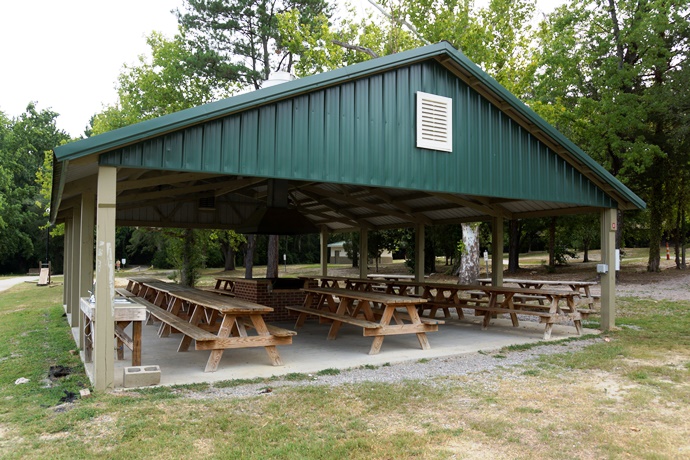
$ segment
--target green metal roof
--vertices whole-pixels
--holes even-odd
[[[63,174],[69,161],[99,153],[101,165],[279,178],[450,193],[575,203],[599,207],[643,208],[645,203],[591,158],[448,43],[439,43],[271,87],[157,118],[55,148],[55,161],[63,165],[58,174]],[[414,145],[414,93],[419,90],[454,98],[454,136],[453,154],[419,149]],[[64,178],[54,177],[53,199],[56,210]]]

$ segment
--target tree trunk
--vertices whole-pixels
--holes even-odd
[[[585,263],[589,262],[588,252],[589,250],[589,242],[584,242],[583,247],[583,263]]]
[[[279,260],[279,235],[271,235],[268,237],[267,258],[267,267],[266,278],[278,278]]]
[[[649,200],[650,218],[650,229],[649,254],[647,272],[660,272],[660,249],[662,237],[663,216],[662,203],[660,202],[662,193],[657,188],[661,186],[656,184],[652,184],[651,199]]]
[[[519,269],[519,258],[520,236],[520,227],[518,219],[511,219],[509,222],[509,260],[508,273],[515,274]]]
[[[461,261],[459,273],[459,284],[475,284],[480,272],[480,250],[478,230],[480,224],[476,223],[462,224],[462,236],[464,247],[464,252],[461,257]]]
[[[253,279],[253,264],[254,252],[256,241],[256,235],[247,235],[246,238],[247,242],[246,242],[244,250],[245,270],[245,279]]]
[[[224,264],[224,270],[227,271],[233,271],[236,269],[235,256],[235,251],[230,247],[228,247],[224,252],[225,259]]]
[[[196,281],[195,270],[193,263],[194,255],[193,257],[194,247],[194,234],[192,229],[185,229],[183,237],[184,239],[182,257],[182,267],[180,271],[180,284],[187,286],[193,287]]]
[[[222,238],[219,238],[219,241],[224,258],[224,271],[233,271],[236,269],[235,260],[235,252],[231,245],[226,241]]]
[[[681,210],[680,239],[680,245],[681,259],[680,266],[684,271],[688,267],[685,261],[685,236],[687,233],[685,227],[686,227],[685,222],[685,209]]]
[[[554,268],[556,264],[555,257],[555,244],[556,222],[557,217],[552,217],[549,230],[549,266]]]

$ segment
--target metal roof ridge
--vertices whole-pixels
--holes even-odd
[[[77,158],[99,152],[110,150],[155,136],[220,117],[255,106],[269,103],[274,100],[293,96],[310,90],[315,86],[331,86],[343,81],[369,74],[373,71],[378,72],[429,58],[441,54],[456,51],[447,41],[380,57],[356,64],[287,82],[277,85],[241,94],[140,122],[54,148],[55,155],[59,161]]]

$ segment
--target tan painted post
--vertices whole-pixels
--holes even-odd
[[[79,297],[89,297],[88,291],[93,291],[93,275],[94,253],[93,247],[94,241],[95,209],[95,197],[92,191],[87,191],[82,194],[81,206],[80,241],[79,284]],[[77,322],[80,331],[79,338],[79,348],[84,349],[83,336],[83,319],[80,313]]]
[[[69,317],[70,309],[69,302],[70,296],[71,264],[71,258],[72,254],[71,249],[72,218],[65,218],[64,246],[63,277],[63,307],[65,312]]]
[[[95,389],[100,391],[112,388],[114,380],[114,331],[113,314],[115,246],[116,184],[117,168],[100,166],[98,174],[97,216],[96,257],[96,293],[94,353],[94,383]]]
[[[69,324],[73,327],[78,327],[80,310],[79,301],[79,274],[80,252],[81,248],[80,239],[81,207],[77,205],[73,209],[73,218],[71,228],[71,258],[70,281],[69,311],[67,316]]]
[[[320,252],[321,272],[321,276],[328,276],[328,227],[322,226],[320,234]]]
[[[360,231],[360,249],[359,254],[360,258],[359,262],[360,266],[360,278],[366,278],[368,273],[368,230],[363,227]]]
[[[601,215],[601,264],[608,264],[608,273],[601,275],[601,328],[605,331],[615,328],[616,310],[615,294],[616,290],[616,269],[615,271],[616,255],[615,239],[617,224],[617,209],[604,209]]]
[[[415,226],[415,281],[420,282],[424,281],[425,255],[425,227],[422,223]]]
[[[503,217],[493,217],[492,220],[492,272],[491,277],[493,286],[502,286],[503,282],[503,248],[504,244]]]

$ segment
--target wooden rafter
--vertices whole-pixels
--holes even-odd
[[[503,217],[508,219],[512,219],[512,213],[499,205],[494,204],[492,205],[480,203],[459,197],[455,195],[442,193],[435,193],[432,195],[446,201],[470,208],[476,210],[494,217]]]
[[[204,179],[211,179],[221,177],[220,175],[212,175],[204,173],[171,173],[143,179],[139,178],[129,178],[126,180],[117,183],[117,189],[118,193],[134,189],[142,189],[164,185],[178,184],[184,182],[193,182]]]
[[[427,216],[409,214],[405,212],[401,212],[393,210],[356,198],[349,196],[349,194],[341,194],[317,188],[308,187],[307,189],[314,193],[327,197],[344,201],[354,206],[362,207],[379,213],[382,215],[394,216],[402,220],[411,221],[415,223],[429,225],[433,223]]]

